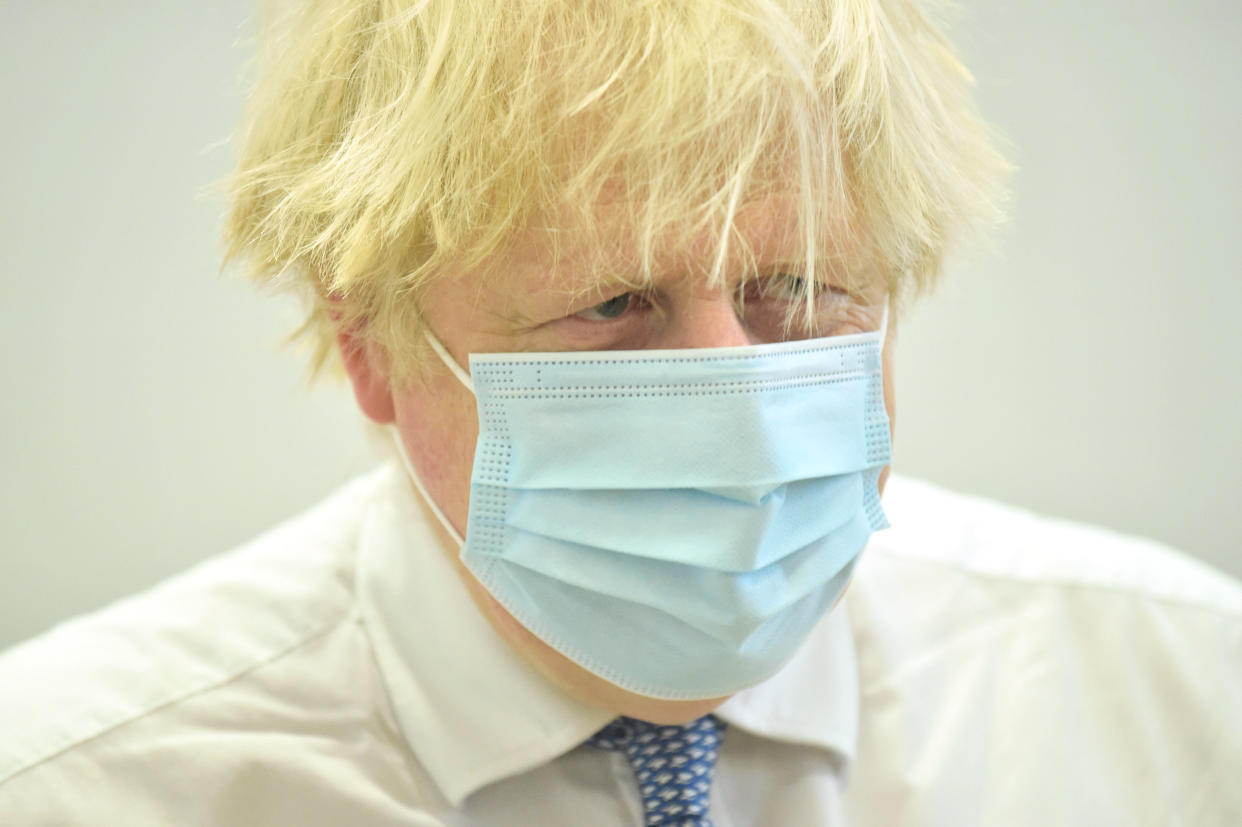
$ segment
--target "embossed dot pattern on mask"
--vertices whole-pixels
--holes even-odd
[[[631,765],[643,801],[645,822],[648,827],[713,827],[708,812],[712,776],[726,725],[713,715],[707,715],[684,725],[658,725],[627,717],[617,718],[588,741],[591,746],[623,753]]]

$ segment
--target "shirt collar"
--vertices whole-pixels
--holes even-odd
[[[400,728],[412,749],[452,805],[458,807],[471,792],[498,780],[543,765],[585,741],[616,715],[568,697],[506,644],[479,612],[450,560],[450,555],[404,472],[395,464],[389,469],[388,496],[378,498],[365,520],[359,546],[357,582],[360,611],[371,637]],[[819,747],[834,752],[845,766],[854,758],[858,732],[858,672],[848,618],[843,610],[831,612],[814,630],[810,639],[776,676],[731,698],[716,711],[721,718],[758,736]]]

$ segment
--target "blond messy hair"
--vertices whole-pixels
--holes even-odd
[[[386,351],[395,381],[410,377],[424,357],[419,299],[433,279],[483,268],[523,228],[552,216],[589,216],[605,185],[622,190],[645,281],[657,246],[672,233],[712,232],[719,244],[705,271],[719,283],[731,243],[745,245],[732,224],[740,208],[761,194],[792,193],[798,208],[798,242],[809,274],[837,268],[841,235],[859,239],[893,292],[928,286],[939,273],[948,246],[968,230],[996,219],[1006,164],[973,107],[970,76],[938,30],[914,0],[289,0],[264,25],[256,79],[239,145],[226,230],[229,260],[243,258],[255,280],[304,289],[311,306],[302,332],[315,344],[314,369],[331,357],[337,324],[349,326]]]

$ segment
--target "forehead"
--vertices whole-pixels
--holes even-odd
[[[615,189],[608,191],[587,211],[564,210],[553,216],[543,214],[518,231],[485,268],[481,279],[490,290],[576,295],[622,289],[655,288],[668,279],[691,279],[706,284],[730,285],[776,267],[799,269],[807,265],[807,234],[801,220],[798,197],[788,193],[767,194],[751,198],[737,208],[733,221],[727,227],[697,226],[688,220],[654,229],[646,227],[640,206]],[[864,246],[856,241],[841,221],[835,232],[814,228],[815,272],[847,271],[857,276],[871,269],[865,266]]]

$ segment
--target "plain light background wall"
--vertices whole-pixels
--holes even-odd
[[[231,165],[226,139],[240,109],[250,0],[136,0],[103,6],[81,0],[0,6],[0,378],[0,647],[158,581],[307,507],[375,460],[352,402],[341,386],[305,390],[302,358],[279,344],[297,319],[296,308],[219,275],[219,204],[198,196]],[[1010,222],[979,255],[952,268],[938,294],[915,308],[899,335],[896,468],[953,488],[1160,539],[1236,575],[1241,574],[1242,320],[1242,161],[1242,7],[1226,1],[975,2],[952,19],[951,32],[977,78],[982,111],[1012,143],[1017,165]]]

